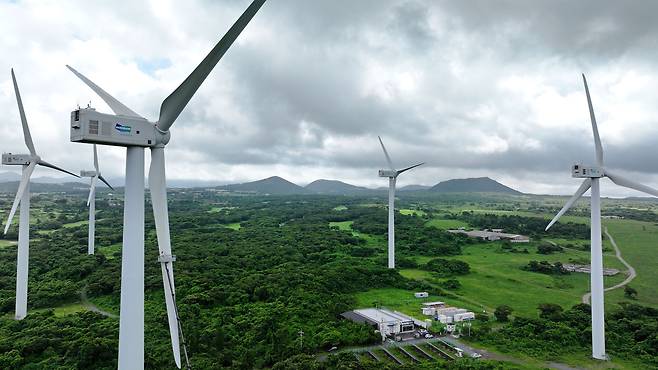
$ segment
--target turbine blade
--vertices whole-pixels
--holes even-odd
[[[90,190],[87,202],[87,206],[89,206],[92,200],[92,199],[95,195],[96,182],[98,178],[98,176],[95,176],[91,178],[90,183]]]
[[[12,67],[11,73],[16,97],[23,131],[25,143],[29,150],[32,156],[36,156],[36,152],[29,129],[21,97],[15,76],[13,68]]]
[[[591,121],[594,139],[597,163],[598,166],[603,166],[603,151],[598,129],[597,125],[594,111],[586,78],[584,74],[582,76],[586,93]]]
[[[565,212],[569,210],[574,203],[590,188],[592,180],[588,178],[584,180],[584,181],[573,196],[570,198],[564,206],[552,220],[545,229],[546,232]]]
[[[626,187],[632,189],[658,197],[658,190],[631,180],[617,174],[611,173],[606,170],[605,175],[616,184],[620,186]]]
[[[112,190],[115,190],[106,180],[102,175],[98,175],[99,179],[107,186]]]
[[[184,80],[180,86],[165,99],[161,105],[159,119],[157,124],[159,129],[163,131],[168,131],[171,126],[212,70],[265,2],[267,0],[254,0],[251,4],[210,52],[188,77]]]
[[[4,234],[7,234],[9,228],[11,224],[13,218],[27,186],[29,182],[31,175],[36,165],[36,162],[31,162],[23,172],[21,180],[11,209],[4,230]]]
[[[38,163],[40,165],[54,169],[71,175],[77,178],[80,178],[80,176],[68,171],[42,160],[39,160]]]
[[[99,168],[98,159],[97,148],[96,144],[93,144],[94,163],[94,165],[95,169],[98,175],[99,171],[100,173]]]
[[[391,170],[395,170],[395,169],[388,153],[386,149],[380,136],[378,136],[378,138],[384,153],[388,164]]]
[[[172,262],[167,200],[164,148],[151,148],[151,162],[148,180],[153,210],[161,264],[166,305],[173,353],[177,366],[181,367],[178,323],[175,299],[175,288]]]
[[[397,170],[397,175],[398,175],[404,172],[417,167],[422,165],[426,163],[422,162],[403,169],[398,171]]]
[[[115,114],[133,117],[144,118],[132,110],[119,101],[86,77],[70,66],[66,64],[66,67],[70,70],[80,79],[96,93],[110,107]]]

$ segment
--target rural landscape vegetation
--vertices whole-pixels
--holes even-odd
[[[546,233],[546,224],[563,203],[564,197],[523,194],[487,178],[448,181],[428,189],[417,187],[399,191],[396,206],[396,269],[386,269],[386,193],[333,181],[318,181],[304,188],[275,177],[251,183],[209,188],[169,189],[169,207],[173,246],[176,256],[176,296],[184,336],[192,368],[355,369],[452,369],[616,368],[631,369],[658,367],[658,261],[652,257],[658,237],[658,202],[643,198],[603,199],[604,266],[621,272],[605,278],[606,288],[626,283],[605,293],[607,346],[611,361],[601,363],[590,359],[589,275],[565,270],[563,264],[589,264],[589,206],[584,200]],[[78,183],[56,184],[33,184],[28,318],[17,322],[13,319],[17,227],[12,226],[0,245],[0,368],[116,368],[117,353],[123,198],[120,190],[99,189],[96,220],[96,255],[87,255],[87,187]],[[385,343],[372,327],[342,319],[341,313],[358,308],[383,307],[421,318],[420,303],[438,300],[476,312],[476,319],[453,335],[445,336],[441,324],[429,328],[436,338],[411,344]],[[152,216],[146,218],[145,368],[168,368],[172,367],[160,270]],[[484,241],[447,231],[461,228],[477,230],[497,228],[530,237],[530,242]],[[0,218],[5,218],[18,183],[0,183]],[[483,356],[477,359],[455,356],[454,347],[474,349]],[[428,291],[429,297],[420,299],[413,297],[415,292]],[[629,281],[629,265],[636,275]],[[619,259],[611,238],[621,253]]]

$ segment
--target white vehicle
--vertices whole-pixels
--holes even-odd
[[[434,338],[434,336],[432,334],[428,333],[426,335],[425,333],[425,338],[428,339]]]
[[[471,357],[474,358],[480,358],[483,356],[480,354],[475,352],[471,354]]]

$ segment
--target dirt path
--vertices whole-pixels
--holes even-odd
[[[631,282],[637,275],[636,271],[627,261],[622,258],[621,252],[612,236],[609,233],[607,227],[604,229],[604,233],[611,243],[615,250],[615,255],[619,260],[628,270],[626,279],[620,283],[616,285],[604,289],[605,292],[623,287]],[[582,296],[582,303],[589,304],[591,296],[591,292],[589,292]]]
[[[106,311],[102,310],[88,300],[87,294],[86,291],[86,285],[80,292],[80,296],[82,305],[85,306],[86,309],[90,311],[95,312],[103,316],[115,319],[119,317],[119,316]]]

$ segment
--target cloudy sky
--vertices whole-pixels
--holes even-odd
[[[587,74],[605,151],[607,166],[658,188],[658,21],[658,1],[547,1],[287,0],[269,0],[199,90],[172,128],[172,139],[166,150],[168,178],[239,182],[279,175],[302,185],[320,177],[369,186],[387,185],[375,172],[386,165],[376,137],[381,134],[395,165],[402,167],[423,160],[428,165],[400,176],[399,184],[431,184],[451,178],[489,176],[525,192],[572,194],[580,182],[570,177],[570,165],[575,162],[594,163],[593,143],[581,73]],[[69,142],[69,113],[79,105],[90,103],[100,111],[111,112],[107,106],[64,67],[70,63],[133,110],[155,121],[162,101],[187,76],[249,4],[249,0],[195,1],[0,1],[0,124],[0,151],[26,153],[9,70],[14,66],[36,147],[42,158],[74,170],[92,167],[91,146]],[[125,148],[101,147],[101,166],[105,177],[118,178],[124,173]],[[612,196],[637,195],[632,191],[619,190],[606,180],[601,193]],[[47,169],[40,169],[35,176],[59,176]]]

